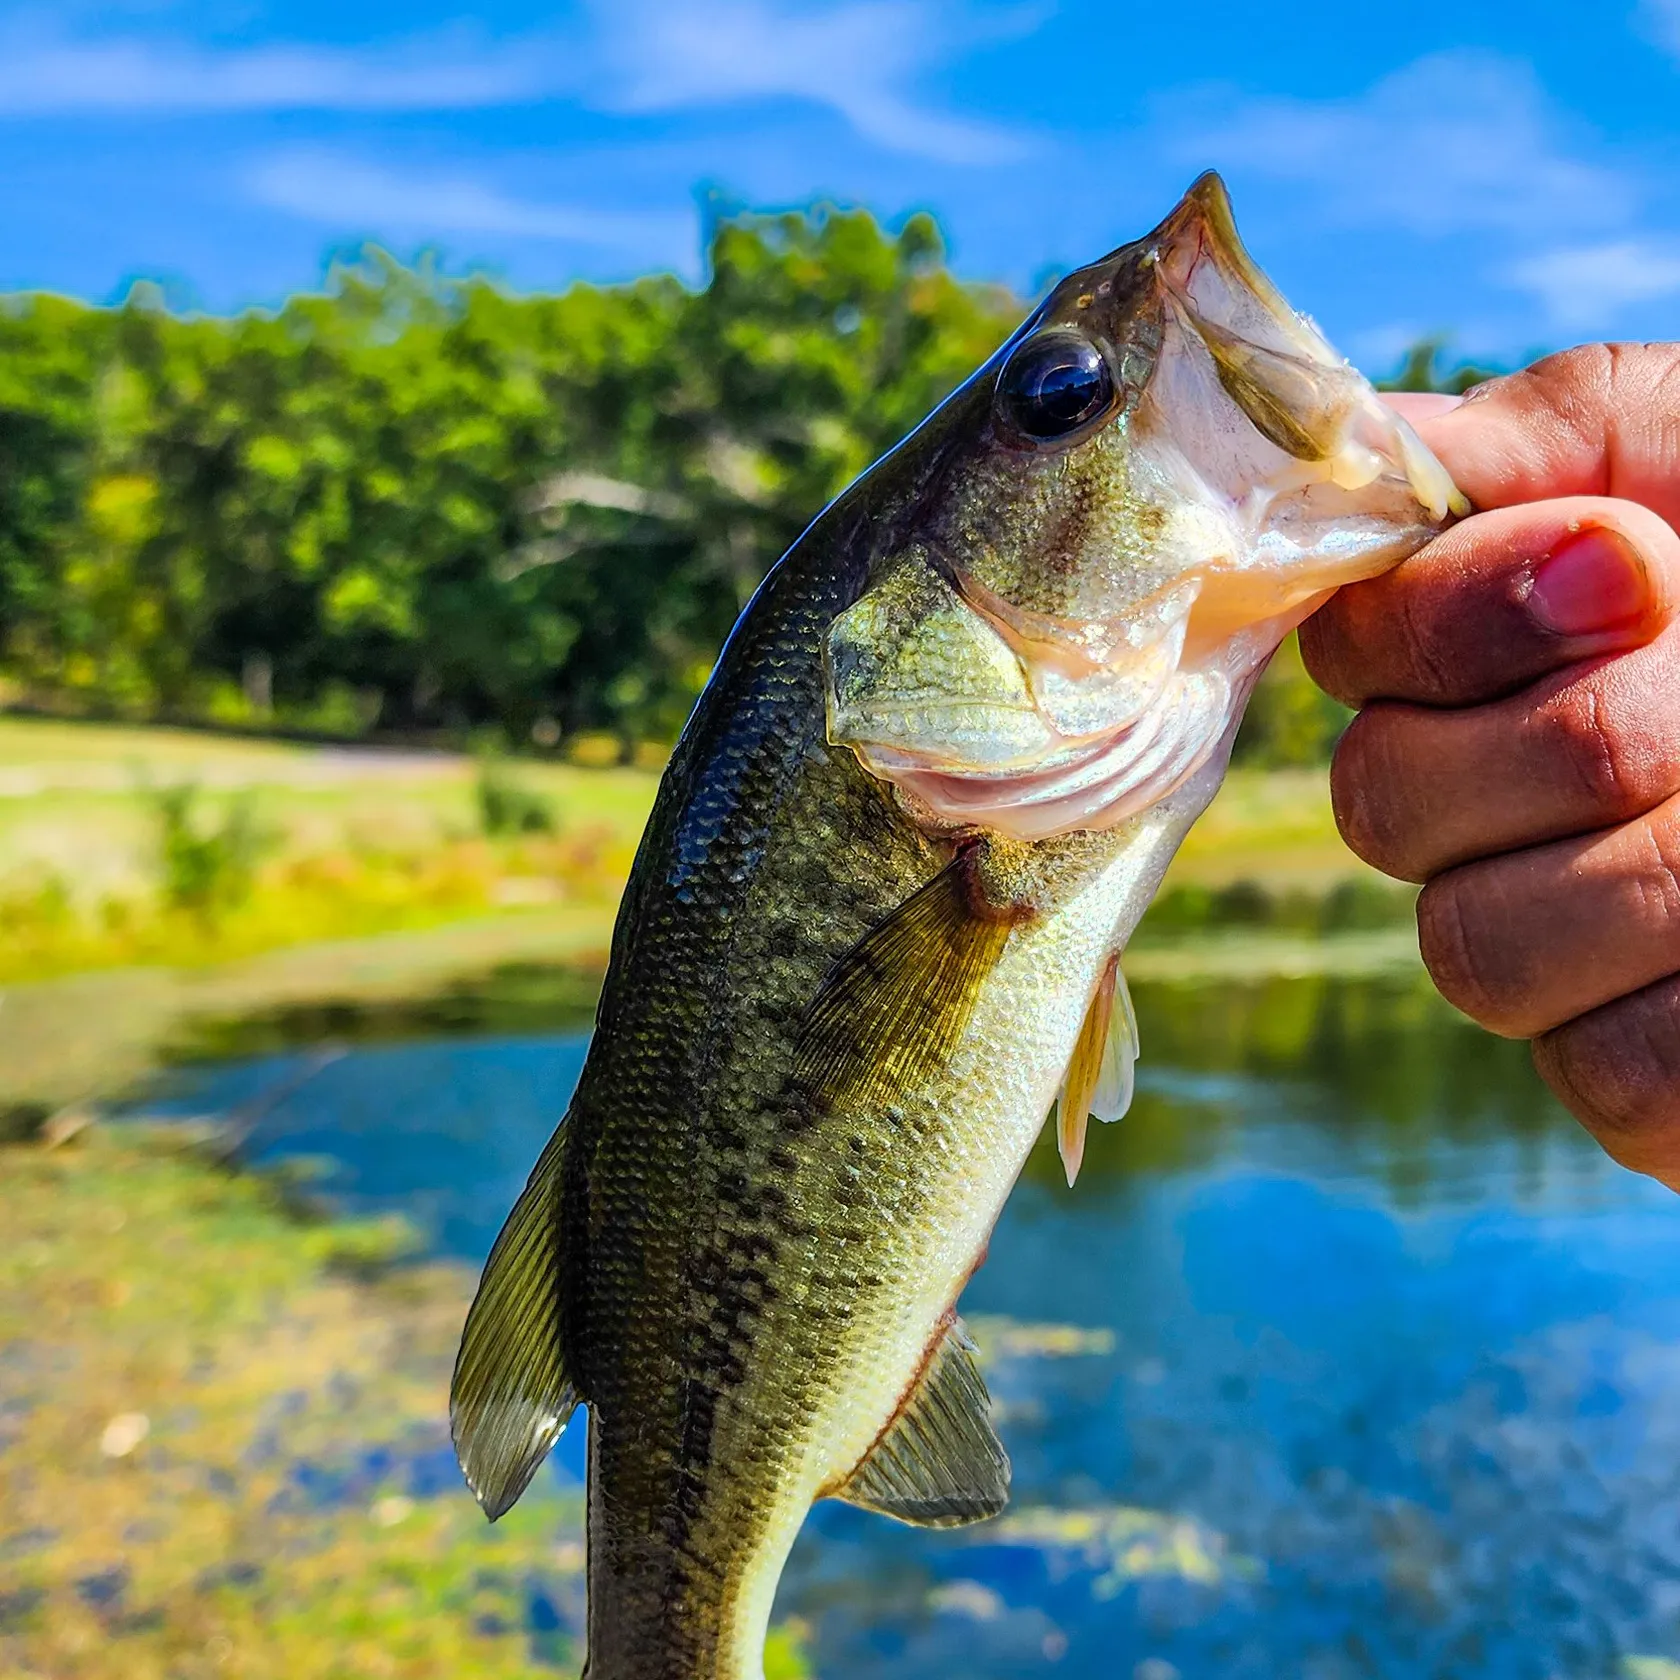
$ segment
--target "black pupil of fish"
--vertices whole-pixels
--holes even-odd
[[[1025,435],[1038,439],[1053,439],[1073,430],[1106,407],[1112,392],[1112,379],[1106,361],[1096,347],[1081,339],[1055,338],[1025,347],[1012,358],[1003,374],[1002,393],[1015,426]]]

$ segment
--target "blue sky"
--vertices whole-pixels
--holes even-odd
[[[218,310],[273,300],[318,281],[328,248],[370,236],[405,254],[435,246],[453,268],[485,268],[526,289],[667,268],[699,274],[697,185],[757,206],[829,197],[897,217],[922,206],[937,213],[962,272],[1026,287],[1144,230],[1204,165],[1227,174],[1248,240],[1285,289],[1359,362],[1380,370],[1415,336],[1448,332],[1463,355],[1508,358],[1593,336],[1680,336],[1680,0],[1460,0],[1455,4],[1163,4],[1158,0],[591,0],[568,6],[509,0],[467,9],[456,0],[209,0],[65,0],[22,6],[0,0],[0,289],[46,288],[110,300],[138,275],[162,279],[180,299]]]

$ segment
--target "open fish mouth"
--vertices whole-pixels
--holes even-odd
[[[1220,386],[1254,430],[1297,464],[1293,469],[1257,471],[1255,487],[1273,494],[1317,482],[1355,493],[1388,476],[1406,488],[1423,519],[1434,521],[1469,512],[1468,503],[1407,423],[1383,404],[1366,380],[1337,354],[1312,320],[1294,310],[1252,258],[1237,231],[1228,193],[1218,175],[1208,171],[1194,183],[1177,208],[1145,242],[1166,308],[1210,361]]]
[[[1254,681],[1280,639],[1339,585],[1384,571],[1468,505],[1425,447],[1307,318],[1294,312],[1241,244],[1222,182],[1207,174],[1150,235],[1066,279],[967,391],[971,409],[991,403],[983,440],[958,467],[952,513],[936,515],[832,624],[826,643],[828,738],[894,787],[907,811],[928,828],[992,830],[1025,841],[1114,825],[1168,795],[1229,740]],[[1012,524],[982,511],[980,491],[1011,510]]]

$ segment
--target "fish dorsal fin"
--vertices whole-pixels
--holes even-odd
[[[821,1101],[883,1102],[918,1081],[925,1072],[950,1056],[969,1023],[982,985],[1001,954],[1010,932],[1010,913],[989,907],[972,878],[972,859],[963,852],[867,934],[829,972],[802,1021],[794,1051],[794,1080]]]
[[[492,1249],[465,1324],[450,1391],[451,1436],[466,1480],[492,1522],[515,1503],[566,1425],[579,1398],[564,1366],[561,1348],[561,1293],[559,1231],[563,1121],[544,1151]]]
[[[834,1494],[842,1500],[916,1526],[958,1527],[997,1515],[1008,1503],[1010,1463],[989,1419],[990,1399],[974,1358],[974,1348],[958,1318],[951,1317],[895,1416],[867,1455]]]
[[[1116,954],[1106,964],[1089,1005],[1057,1101],[1058,1143],[1069,1185],[1075,1182],[1083,1156],[1088,1117],[1093,1116],[1107,1123],[1120,1119],[1131,1105],[1139,1044],[1135,1010]]]

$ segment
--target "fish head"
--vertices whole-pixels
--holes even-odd
[[[1283,298],[1241,245],[1222,181],[1207,173],[1153,232],[1064,279],[996,356],[903,447],[933,452],[918,495],[861,596],[830,628],[827,646],[829,738],[893,784],[912,813],[936,828],[989,828],[1029,839],[1116,823],[1171,790],[1230,739],[1253,683],[1280,639],[1340,584],[1381,573],[1469,507],[1417,435]]]

